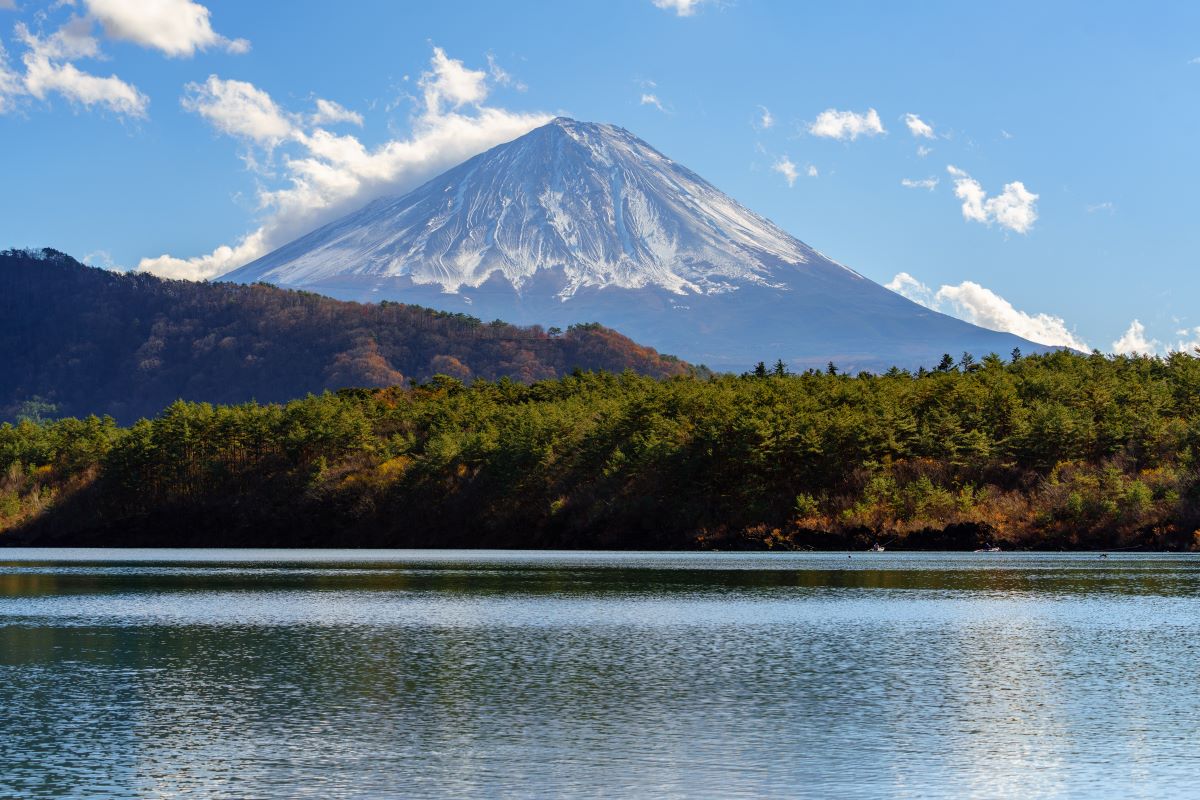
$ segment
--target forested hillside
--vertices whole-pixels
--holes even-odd
[[[508,377],[526,382],[562,376],[573,369],[633,371],[659,377],[685,373],[689,367],[598,325],[578,325],[564,332],[519,327],[394,303],[357,304],[269,286],[171,281],[144,274],[121,274],[87,267],[60,252],[0,252],[0,420],[21,416],[110,415],[124,423],[155,414],[176,399],[224,403],[284,401],[329,389],[399,385],[444,374],[463,379]]]
[[[444,376],[412,389],[351,390],[274,405],[212,406],[177,402],[156,419],[124,428],[98,418],[0,427],[0,530],[0,543],[119,545],[459,546],[671,548],[864,547],[877,540],[891,547],[1113,547],[1195,549],[1200,540],[1200,359],[1182,353],[1163,359],[1060,354],[947,362],[934,371],[853,376],[812,372],[656,379],[634,375],[583,373],[526,386],[512,381],[464,383]]]

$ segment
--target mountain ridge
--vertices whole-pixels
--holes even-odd
[[[26,413],[60,415],[108,414],[123,422],[157,414],[176,399],[225,403],[286,401],[312,393],[351,387],[379,387],[426,381],[438,373],[463,380],[510,378],[526,383],[563,376],[574,369],[620,371],[626,368],[660,378],[690,372],[688,365],[644,347],[602,326],[584,324],[556,333],[395,303],[364,305],[270,286],[166,280],[144,273],[121,274],[86,266],[55,250],[0,252],[0,351],[6,354],[0,369],[0,422]]]

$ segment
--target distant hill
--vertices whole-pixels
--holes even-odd
[[[225,403],[281,401],[329,389],[389,386],[443,374],[461,379],[506,377],[525,382],[561,376],[574,370],[630,370],[657,377],[687,373],[689,366],[598,325],[577,325],[560,334],[397,303],[362,304],[268,286],[162,280],[146,274],[124,274],[88,267],[59,251],[0,251],[0,421],[23,413],[65,415],[108,414],[124,422],[155,414],[176,399]]]
[[[228,274],[222,279],[246,283],[261,281],[347,299],[391,299],[525,324],[561,325],[580,319],[598,320],[646,344],[716,369],[744,371],[760,360],[782,359],[794,372],[833,363],[849,371],[930,367],[946,353],[1009,354],[1015,347],[1027,354],[1058,349],[983,328],[920,306],[831,259],[750,210],[623,128],[560,118],[517,139],[480,154],[402,196],[381,198]]]

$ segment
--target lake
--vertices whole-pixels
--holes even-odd
[[[465,797],[1160,798],[1200,796],[1200,692],[1200,557],[1189,555],[842,553],[735,554],[433,551],[0,550],[0,797],[457,798]]]

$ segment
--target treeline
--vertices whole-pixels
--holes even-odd
[[[505,379],[470,384],[442,375],[414,388],[341,391],[282,404],[219,406],[177,402],[156,418],[125,427],[97,418],[0,426],[0,542],[46,544],[716,548],[864,547],[876,541],[894,547],[1196,548],[1200,522],[1200,359],[1178,353],[1166,359],[1090,356],[1061,352],[1004,361],[996,357],[945,364],[928,372],[849,376],[827,372],[792,375],[767,368],[741,376],[651,378],[634,374],[583,373],[527,385]]]
[[[0,418],[106,414],[126,423],[154,414],[177,398],[221,403],[274,402],[349,386],[389,386],[446,374],[463,380],[511,378],[525,383],[562,376],[573,370],[632,370],[657,377],[685,374],[690,367],[596,324],[579,324],[565,331],[515,326],[396,303],[358,304],[270,286],[164,280],[147,274],[122,274],[86,267],[56,250],[0,252]]]

